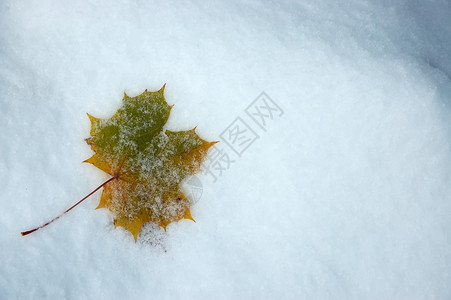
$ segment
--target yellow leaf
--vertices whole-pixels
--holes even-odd
[[[109,119],[98,119],[88,114],[91,122],[91,137],[86,140],[95,152],[93,156],[85,161],[92,164],[115,178],[105,185],[98,208],[107,208],[113,215],[115,226],[122,226],[131,232],[136,240],[140,230],[145,222],[153,222],[165,229],[170,223],[185,219],[194,220],[191,215],[189,202],[181,190],[180,184],[183,179],[200,171],[201,164],[205,157],[209,148],[217,142],[208,142],[202,139],[196,134],[195,129],[175,132],[167,130],[163,132],[163,127],[168,119],[172,107],[167,104],[163,94],[164,86],[158,92],[150,92],[146,91],[135,97],[129,97],[124,93],[123,104],[115,114]]]

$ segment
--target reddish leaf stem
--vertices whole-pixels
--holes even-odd
[[[50,221],[41,226],[31,230],[23,232],[21,232],[21,235],[24,236],[34,232],[44,227],[45,227],[58,219],[71,210],[82,202],[98,190],[107,184],[115,179],[117,179],[119,178],[119,174],[115,174],[117,175],[113,177],[103,183],[90,193],[82,199],[65,211],[61,214]]]

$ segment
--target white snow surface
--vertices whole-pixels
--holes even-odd
[[[336,1],[156,1],[134,0],[102,1],[0,1],[0,299],[414,299],[451,299],[451,5],[449,1]],[[148,223],[136,244],[131,234],[122,228],[114,229],[110,212],[96,209],[100,196],[100,191],[51,225],[23,238],[19,232],[37,227],[62,212],[109,178],[93,166],[80,163],[93,153],[83,139],[89,137],[90,123],[86,113],[107,119],[118,109],[124,90],[132,97],[146,89],[158,91],[165,82],[167,103],[175,105],[166,128],[185,131],[195,126],[200,137],[213,141],[264,90],[284,111],[284,115],[271,121],[265,133],[246,119],[260,137],[214,183],[208,174],[199,175],[203,185],[203,196],[191,209],[196,223],[186,220],[169,225],[166,233]]]

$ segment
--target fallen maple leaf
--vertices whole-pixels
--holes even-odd
[[[122,226],[131,232],[136,240],[141,228],[145,222],[153,222],[166,229],[167,225],[184,218],[193,220],[190,211],[190,203],[181,190],[180,184],[185,178],[198,172],[209,148],[216,143],[203,140],[195,133],[195,129],[175,132],[167,130],[163,133],[163,127],[167,122],[172,107],[167,104],[163,95],[165,86],[155,93],[146,91],[137,97],[129,97],[124,93],[123,103],[121,107],[110,119],[98,119],[88,114],[91,122],[91,137],[85,140],[96,153],[85,161],[92,164],[112,176],[112,177],[58,217],[37,228],[21,233],[26,235],[46,226],[76,206],[99,189],[104,187],[98,208],[107,208],[113,215],[115,227]]]

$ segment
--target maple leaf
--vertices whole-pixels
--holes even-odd
[[[153,92],[146,91],[135,97],[129,97],[124,93],[122,105],[110,119],[99,119],[88,114],[91,122],[91,137],[85,140],[96,154],[85,161],[93,165],[112,176],[95,190],[63,213],[67,212],[102,187],[104,188],[97,208],[107,208],[113,215],[115,227],[122,226],[131,232],[136,240],[142,226],[147,222],[154,222],[165,229],[170,223],[185,219],[193,220],[190,211],[190,203],[183,193],[180,184],[185,178],[198,172],[209,148],[216,143],[203,140],[196,133],[194,128],[190,130],[176,132],[163,129],[169,117],[172,106],[168,105],[164,97],[164,85],[159,91]],[[21,233],[25,235],[49,224],[62,215],[38,228]]]

